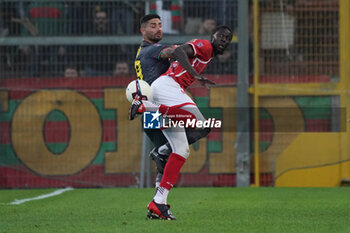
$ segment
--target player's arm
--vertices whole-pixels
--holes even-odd
[[[161,51],[158,58],[161,59],[165,59],[174,58],[172,54],[173,54],[173,53],[176,48],[176,46],[171,46],[173,47],[166,47],[163,49]]]
[[[207,88],[207,84],[214,84],[216,83],[202,76],[194,69],[190,63],[189,58],[190,57],[194,57],[195,53],[192,46],[188,44],[184,44],[180,46],[176,48],[175,48],[172,54],[173,58],[178,61],[183,68],[196,79],[202,83],[202,85],[206,86]]]
[[[176,59],[174,55],[174,52],[176,48],[181,47],[177,45],[173,45],[170,47],[166,47],[161,50],[159,54],[158,58],[163,59]],[[194,55],[193,49],[191,48],[187,48],[186,51],[186,53],[188,53],[190,57],[193,57]],[[188,44],[185,44],[181,46],[186,46]]]
[[[191,64],[190,65],[189,57],[192,57],[196,54],[195,53],[191,45],[187,44],[183,44],[175,49],[172,54],[173,58],[178,61],[183,68],[190,74],[194,77],[196,76],[200,76],[197,71],[193,68]]]

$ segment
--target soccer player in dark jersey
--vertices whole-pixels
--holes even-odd
[[[156,14],[147,14],[140,21],[140,30],[144,39],[137,52],[135,60],[135,69],[138,79],[141,79],[145,81],[150,85],[160,76],[167,71],[170,65],[169,59],[171,58],[171,54],[177,46],[168,46],[157,43],[162,39],[162,25],[160,17]],[[171,148],[163,134],[160,130],[145,130],[147,135],[153,143],[155,147],[150,153],[150,157],[156,162],[156,166],[159,173],[156,178],[156,187],[159,185],[165,164],[171,152]],[[190,129],[186,129],[186,136],[190,145],[199,139],[205,136],[209,133],[209,128],[202,131]]]
[[[144,15],[140,22],[140,30],[143,37],[143,41],[138,49],[135,61],[135,67],[136,73],[138,78],[144,80],[150,85],[162,74],[168,70],[170,63],[168,58],[170,57],[165,51],[170,47],[158,43],[162,38],[162,25],[161,20],[159,16],[155,14]]]
[[[196,80],[200,82],[205,86],[214,83],[209,80],[201,75],[201,74],[215,55],[223,53],[232,39],[232,30],[226,26],[219,26],[214,30],[210,41],[204,40],[194,40],[179,47],[170,49],[167,51],[170,56],[176,60],[171,65],[167,72],[153,82],[151,86],[153,96],[152,101],[145,101],[138,99],[134,100],[130,109],[130,119],[134,119],[135,115],[156,108],[161,114],[177,116],[178,115],[186,115],[194,119],[203,121],[204,118],[196,105],[190,97],[183,91]],[[167,197],[170,190],[176,182],[181,169],[189,155],[189,148],[184,128],[165,128],[162,132],[167,138],[171,145],[172,152],[165,166],[162,180],[153,199],[147,206],[149,218],[158,218],[172,220],[176,219],[171,213],[167,204]]]
[[[163,73],[169,68],[170,64],[166,51],[168,47],[158,43],[162,38],[162,23],[159,15],[155,14],[148,14],[141,18],[140,23],[140,30],[143,37],[143,40],[137,52],[135,60],[135,69],[138,79],[141,79],[145,81],[150,85]],[[156,187],[159,186],[165,164],[170,153],[170,146],[159,148],[163,145],[166,145],[167,141],[165,137],[160,130],[145,130],[145,132],[155,146],[155,148],[151,151],[150,156],[156,163],[158,173],[156,179]]]

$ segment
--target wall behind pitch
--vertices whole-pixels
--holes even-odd
[[[92,77],[75,79],[61,78],[40,79],[32,78],[14,78],[1,80],[1,85],[3,89],[0,93],[2,108],[0,115],[1,132],[0,141],[0,188],[73,186],[82,187],[137,186],[139,181],[140,158],[141,148],[141,124],[139,120],[131,122],[127,120],[129,104],[125,97],[125,86],[135,77]],[[235,185],[235,154],[233,148],[224,149],[225,145],[233,144],[235,139],[213,134],[197,143],[191,149],[191,157],[184,168],[179,180],[179,185],[190,186],[229,185]],[[209,93],[205,88],[197,87],[192,88],[192,94],[199,107],[209,108]],[[219,83],[231,83],[235,80],[235,76],[221,76]],[[212,117],[218,117],[222,113],[215,111],[209,111]],[[219,160],[215,159],[215,155],[224,153],[224,159]],[[217,166],[215,160],[220,162]],[[213,79],[220,78],[216,75]],[[226,164],[226,160],[232,161]],[[221,165],[224,161],[225,167]],[[208,165],[208,155],[210,159]]]
[[[139,120],[129,122],[127,118],[129,104],[125,97],[125,86],[135,77],[93,77],[72,79],[62,78],[40,79],[29,78],[21,79],[2,79],[0,95],[2,110],[0,114],[0,188],[25,187],[55,187],[64,186],[87,187],[137,186],[139,181],[141,142],[141,124]],[[312,153],[307,150],[308,142],[314,142],[311,132],[322,137],[328,137],[330,115],[308,111],[310,106],[331,106],[329,97],[314,97],[274,97],[262,98],[261,103],[263,108],[260,115],[260,124],[265,130],[260,139],[262,185],[275,185],[274,175],[278,175],[278,185],[285,186],[292,185],[297,186],[306,181],[317,184],[328,184],[323,177],[329,177],[328,173],[318,173],[309,179],[295,177],[291,172],[298,171],[307,164],[319,164],[319,152]],[[197,104],[207,117],[222,118],[225,127],[231,129],[220,132],[213,132],[206,138],[191,146],[191,155],[183,168],[178,181],[179,186],[235,186],[236,159],[235,145],[236,141],[235,122],[235,115],[229,112],[236,106],[236,88],[230,84],[237,82],[234,75],[214,75],[210,78],[221,84],[208,90],[195,84],[190,91]],[[282,102],[284,107],[298,107],[300,114],[294,119],[283,118],[273,110],[277,107],[281,107]],[[296,134],[282,133],[288,121],[298,122],[300,128]],[[326,150],[321,150],[324,161],[333,161],[334,155],[328,155]],[[339,150],[340,145],[323,143],[325,147],[332,151]],[[304,134],[308,141],[295,141]],[[339,177],[332,179],[331,184],[339,184]],[[292,164],[296,155],[300,155],[297,164]]]

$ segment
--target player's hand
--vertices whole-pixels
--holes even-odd
[[[213,85],[217,84],[213,81],[206,78],[202,76],[198,76],[200,75],[196,76],[195,75],[195,79],[199,81],[202,85],[208,89],[209,89],[209,85]]]

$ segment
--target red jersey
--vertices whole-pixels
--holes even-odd
[[[200,74],[202,73],[209,64],[213,57],[213,48],[211,42],[207,40],[199,39],[194,40],[187,43],[187,44],[191,45],[194,51],[194,57],[189,58],[190,63],[195,70]],[[179,83],[182,88],[185,89],[192,84],[196,79],[191,75],[183,68],[181,66],[178,61],[173,61],[168,70],[164,74],[172,77],[175,81]]]

